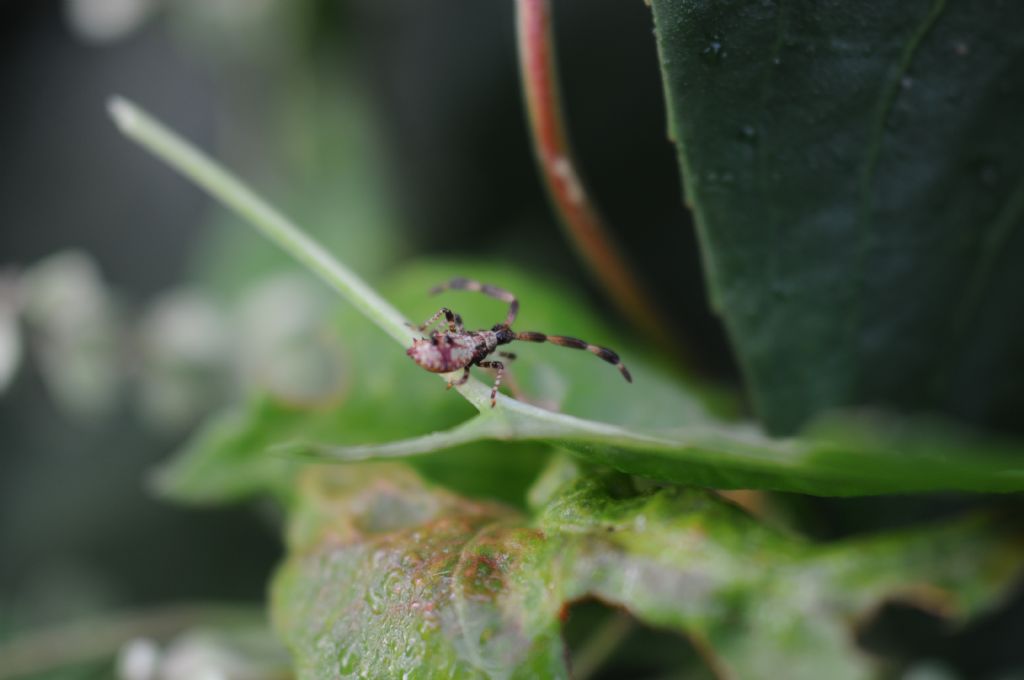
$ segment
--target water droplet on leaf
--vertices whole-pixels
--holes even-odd
[[[706,47],[702,50],[701,55],[706,63],[717,65],[721,63],[727,56],[722,40],[719,36],[712,36]]]

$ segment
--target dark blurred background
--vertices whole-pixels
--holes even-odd
[[[71,2],[6,1],[0,4],[0,27],[4,56],[0,63],[0,85],[6,105],[0,108],[0,144],[7,160],[0,171],[0,264],[10,276],[59,251],[78,250],[94,260],[108,285],[132,307],[142,307],[158,292],[181,282],[211,206],[198,192],[122,141],[105,115],[104,102],[111,92],[129,92],[171,119],[185,134],[207,147],[216,140],[217,112],[224,100],[212,72],[175,40],[161,16],[150,17],[120,33],[93,35],[74,22]],[[143,425],[122,394],[100,414],[80,417],[61,408],[30,350],[0,404],[3,452],[0,458],[0,629],[29,628],[104,609],[183,598],[260,598],[277,549],[274,532],[243,510],[187,510],[154,501],[144,486],[146,471],[180,442],[185,432],[159,433]]]
[[[186,509],[155,500],[145,485],[150,469],[182,443],[201,418],[231,397],[231,388],[204,394],[203,409],[162,411],[136,384],[145,366],[145,321],[172,291],[187,287],[230,309],[258,275],[281,265],[273,251],[246,232],[241,239],[206,197],[121,138],[107,118],[104,101],[115,92],[135,100],[227,163],[326,240],[360,253],[346,258],[372,279],[416,254],[472,254],[512,262],[589,292],[591,302],[619,323],[556,224],[539,181],[528,141],[518,82],[512,3],[386,1],[195,0],[171,3],[153,0],[1,1],[0,142],[6,161],[0,169],[0,265],[7,280],[34,280],[32,312],[21,338],[26,354],[0,401],[0,631],[46,624],[85,612],[183,599],[260,600],[280,547],[273,513],[234,509]],[[569,123],[583,172],[624,249],[642,268],[645,281],[674,319],[676,334],[711,376],[732,377],[726,344],[705,305],[699,263],[666,126],[649,11],[641,2],[592,4],[579,0],[557,3],[556,21]],[[66,320],[68,306],[96,312],[76,326]],[[63,305],[45,303],[54,288],[62,292]],[[114,337],[96,326],[117,327]]]

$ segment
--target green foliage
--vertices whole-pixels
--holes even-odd
[[[874,663],[851,644],[853,621],[862,621],[885,599],[902,598],[957,622],[986,607],[1005,590],[1024,555],[999,529],[979,520],[820,547],[769,530],[710,492],[671,487],[644,493],[632,492],[628,479],[598,475],[567,480],[531,520],[498,505],[471,501],[423,483],[404,467],[375,464],[343,468],[311,467],[304,472],[288,532],[289,557],[275,579],[272,601],[274,624],[292,649],[302,678],[367,677],[569,677],[560,631],[560,615],[571,602],[591,597],[625,609],[641,621],[690,636],[709,648],[715,667],[729,677],[870,678]]]
[[[344,377],[335,394],[320,404],[292,404],[270,393],[215,418],[157,478],[158,488],[181,501],[204,502],[229,500],[268,491],[280,498],[289,498],[298,461],[270,448],[300,438],[356,445],[418,435],[464,422],[474,412],[464,401],[410,361],[399,346],[384,338],[355,310],[342,305],[329,327]],[[631,365],[648,399],[630,399],[633,389],[611,368],[588,354],[553,347],[527,346],[521,349],[512,376],[528,393],[547,403],[619,422],[670,423],[682,418],[697,420],[708,417],[701,400],[660,371],[639,359]],[[430,287],[457,272],[500,282],[523,296],[522,327],[565,331],[619,347],[618,342],[558,285],[507,269],[452,261],[406,266],[388,293],[412,318],[423,320],[442,303],[426,295]],[[537,443],[499,445],[500,455],[487,455],[495,446],[473,445],[418,461],[418,468],[466,493],[489,496],[521,504],[524,491],[547,455],[548,447]],[[470,326],[488,327],[505,313],[499,302],[467,294],[445,302],[455,305]]]
[[[710,2],[703,0],[652,0],[672,137],[677,143],[687,199],[697,221],[713,305],[724,318],[759,414],[772,431],[789,433],[825,408],[855,404],[887,404],[939,410],[979,422],[1019,426],[1024,395],[1016,368],[1024,363],[1024,316],[1019,313],[1024,257],[1024,79],[1024,4],[1000,3],[982,11],[973,3],[941,0],[836,2]]]
[[[801,438],[772,439],[753,426],[704,420],[670,431],[629,429],[549,412],[483,412],[472,420],[449,431],[381,445],[341,447],[305,442],[293,442],[281,449],[307,453],[316,459],[348,461],[411,457],[482,440],[545,442],[568,449],[590,463],[602,463],[621,471],[659,480],[724,489],[764,489],[827,496],[848,496],[947,490],[983,492],[1010,492],[1024,489],[1024,470],[1020,465],[1020,444],[999,441],[943,422],[879,417],[868,414],[838,414],[814,423]]]
[[[548,390],[533,390],[543,401],[582,416],[605,416],[610,422],[590,421],[503,398],[498,409],[489,409],[488,389],[476,379],[457,389],[481,412],[476,419],[446,435],[437,433],[382,447],[362,447],[339,452],[342,458],[392,457],[428,452],[484,438],[538,440],[565,446],[596,462],[610,463],[624,471],[671,481],[708,484],[725,488],[762,488],[828,495],[846,495],[948,489],[979,491],[1024,490],[1024,474],[1005,444],[989,445],[975,437],[961,437],[949,443],[930,433],[906,441],[907,425],[899,424],[893,436],[878,428],[843,441],[828,430],[798,441],[769,440],[745,424],[724,424],[712,418],[691,389],[675,385],[641,361],[629,359],[638,387],[627,398],[611,370],[593,371],[593,358],[578,352],[564,361],[590,361],[591,369],[562,382],[579,395],[574,402]],[[253,223],[262,233],[316,273],[392,339],[405,345],[417,336],[396,308],[295,225],[223,168],[127,101],[114,99],[110,111],[123,130]],[[390,398],[385,407],[382,395],[393,396],[407,375],[426,386],[425,378],[396,350],[375,346],[381,338],[351,334],[364,351],[353,351],[353,370],[365,371],[365,385],[358,395],[368,400],[347,405],[346,411],[358,418],[345,434],[357,432],[360,424],[391,408],[402,412],[384,420],[391,435],[399,434],[411,407],[425,412],[426,398],[408,401],[411,390],[402,389],[406,404]],[[567,322],[573,304],[554,302],[547,305],[551,324]],[[450,266],[428,277],[409,275],[419,290],[453,275]],[[551,286],[524,293],[528,281],[521,279],[520,295],[534,305],[548,297]],[[956,460],[957,441],[963,450],[982,449],[969,459]],[[318,431],[304,426],[302,437],[316,442]],[[543,319],[523,313],[520,328]],[[205,447],[189,458],[203,465]],[[645,427],[647,431],[625,429],[620,424]],[[467,306],[464,318],[473,321]],[[314,453],[325,447],[313,445]]]
[[[814,423],[799,439],[772,439],[751,425],[728,422],[711,414],[703,392],[674,378],[666,369],[646,364],[641,351],[614,337],[556,284],[509,270],[454,261],[407,265],[388,293],[414,320],[428,317],[440,303],[424,293],[453,272],[501,282],[522,296],[522,327],[571,333],[619,348],[636,379],[627,386],[616,372],[586,353],[545,346],[521,346],[512,374],[527,396],[570,415],[505,401],[494,411],[486,407],[470,420],[471,409],[408,359],[398,346],[379,337],[353,309],[340,309],[332,326],[346,379],[334,398],[321,405],[290,405],[271,395],[256,399],[242,410],[216,419],[160,477],[162,489],[181,500],[226,500],[266,489],[287,498],[297,462],[286,457],[287,452],[307,452],[319,459],[356,460],[389,457],[415,458],[420,467],[450,482],[462,475],[461,492],[518,502],[548,443],[566,448],[585,460],[655,479],[723,488],[759,488],[838,496],[933,490],[1012,491],[1024,488],[1019,444],[999,441],[943,423],[879,417],[866,414],[838,416]],[[487,327],[504,313],[501,304],[478,295],[445,296],[444,302],[460,311],[470,326]],[[496,456],[487,441],[523,442]],[[455,453],[434,454],[457,447]]]
[[[670,485],[654,488],[607,468],[665,483],[850,495],[937,490],[1008,491],[1024,489],[1019,445],[942,423],[874,413],[830,413],[810,423],[797,437],[778,439],[733,418],[734,404],[648,359],[645,349],[616,336],[586,312],[560,283],[497,267],[453,261],[405,265],[381,296],[294,225],[223,170],[123,101],[113,108],[124,129],[231,206],[322,278],[352,304],[339,310],[328,331],[342,378],[336,390],[317,403],[297,403],[270,391],[214,421],[157,477],[161,490],[178,499],[208,503],[270,492],[288,508],[287,558],[274,580],[272,610],[276,627],[294,654],[300,677],[567,677],[560,618],[574,602],[593,598],[624,609],[643,623],[693,638],[715,670],[742,676],[868,678],[877,665],[853,644],[853,621],[865,621],[886,599],[899,598],[957,624],[1001,600],[1024,557],[1012,529],[982,518],[822,546],[769,529],[709,491]],[[505,313],[495,300],[453,292],[432,301],[424,292],[455,274],[482,278],[516,291],[523,305],[518,328],[576,335],[617,348],[636,379],[633,386],[591,355],[547,346],[519,347],[513,374],[528,402],[505,397],[489,409],[488,386],[475,379],[458,389],[465,402],[405,357],[403,346],[415,336],[403,320],[421,321],[443,304],[459,310],[469,327],[489,327]],[[351,461],[399,457],[416,466],[375,463],[336,465],[313,464],[330,458]],[[571,451],[577,464],[560,459],[539,475],[553,447]],[[310,463],[290,454],[297,449],[318,458]]]

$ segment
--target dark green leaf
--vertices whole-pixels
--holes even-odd
[[[873,661],[855,648],[851,626],[887,598],[902,598],[952,621],[961,621],[998,600],[1017,573],[1024,553],[1001,529],[979,520],[819,547],[773,532],[709,492],[671,488],[641,494],[624,493],[616,481],[591,477],[568,481],[531,521],[503,507],[463,499],[422,483],[407,469],[384,464],[342,468],[310,467],[302,477],[288,537],[289,558],[276,577],[272,595],[274,624],[293,651],[301,678],[370,677],[568,677],[558,618],[569,603],[591,597],[623,608],[646,624],[686,633],[705,647],[717,668],[731,677],[870,678]]]
[[[677,143],[687,199],[697,220],[714,306],[724,318],[762,419],[772,431],[788,433],[825,408],[855,404],[886,404],[942,410],[977,422],[1019,427],[1024,403],[1024,315],[1019,311],[1024,282],[1024,91],[1024,4],[1017,2],[975,3],[953,0],[796,2],[652,0],[672,136]]]

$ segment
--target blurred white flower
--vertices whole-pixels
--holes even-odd
[[[330,327],[327,311],[328,298],[324,289],[304,276],[288,274],[272,278],[254,287],[240,303],[237,313],[237,346],[241,382],[248,389],[255,388],[265,390],[286,401],[310,405],[330,402],[341,393],[345,385],[346,370],[339,351],[339,344]]]
[[[118,653],[116,665],[117,677],[121,680],[155,680],[160,657],[159,646],[152,640],[145,638],[136,638],[124,644]]]
[[[22,313],[28,328],[30,345],[36,354],[47,388],[58,405],[74,416],[87,419],[107,415],[116,404],[125,361],[119,335],[119,320],[111,294],[105,286],[93,261],[82,253],[64,252],[46,258],[25,271],[19,283],[19,298]]]
[[[219,404],[225,394],[225,381],[230,374],[227,365],[232,359],[229,349],[229,332],[225,314],[207,297],[197,291],[179,290],[162,296],[148,309],[140,323],[138,338],[141,359],[139,381],[140,405],[143,416],[154,426],[167,430],[185,427]]]
[[[141,26],[156,7],[156,0],[65,0],[64,7],[66,21],[73,32],[84,41],[92,43],[109,43],[127,36]]]
[[[152,640],[139,638],[125,643],[119,652],[117,662],[117,677],[121,680],[281,680],[291,677],[290,666],[286,653],[267,631],[209,631],[197,629],[180,634],[162,649]]]
[[[958,680],[959,675],[946,665],[934,660],[925,660],[915,664],[905,671],[902,676],[902,680]]]
[[[19,367],[23,351],[21,335],[19,325],[15,283],[6,279],[0,275],[0,394],[2,394],[11,383]]]

